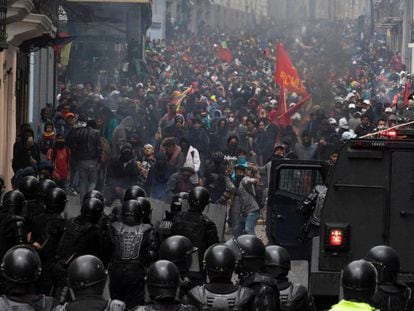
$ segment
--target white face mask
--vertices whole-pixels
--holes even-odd
[[[363,108],[361,111],[363,113],[364,113],[368,110]]]

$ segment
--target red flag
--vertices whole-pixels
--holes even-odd
[[[279,42],[277,45],[277,58],[275,78],[275,82],[280,85],[284,85],[284,88],[291,91],[296,92],[300,94],[306,94],[307,92],[302,82],[297,73],[297,72],[290,59],[289,56],[285,50],[283,44]]]
[[[278,125],[284,127],[291,124],[290,118],[286,116],[287,111],[288,111],[287,107],[286,98],[286,90],[283,82],[282,82],[280,91],[280,95],[278,109],[278,115],[279,113],[278,121]]]
[[[404,105],[407,106],[408,106],[408,98],[410,93],[409,86],[410,88],[410,83],[406,83],[405,85],[404,94]]]
[[[284,120],[286,123],[286,119],[288,121],[288,125],[292,124],[291,123],[291,116],[295,113],[311,98],[311,94],[308,94],[302,99],[294,106],[288,110],[283,114],[280,114],[280,120]]]
[[[216,50],[216,57],[225,62],[229,63],[233,60],[233,56],[231,50],[228,48],[218,47]]]

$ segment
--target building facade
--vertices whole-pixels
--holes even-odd
[[[56,28],[51,18],[43,13],[40,5],[40,1],[24,0],[8,0],[6,26],[8,48],[0,52],[0,117],[3,127],[0,136],[0,173],[9,187],[12,174],[11,163],[13,155],[13,145],[16,139],[20,125],[29,121],[29,115],[30,64],[30,53],[34,51],[39,51],[48,45],[56,34]],[[46,61],[53,63],[53,56]],[[49,6],[52,6],[50,1]]]

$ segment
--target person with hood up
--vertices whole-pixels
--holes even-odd
[[[155,155],[155,160],[156,160],[155,164],[151,166],[146,180],[145,189],[149,197],[161,200],[163,200],[166,198],[167,188],[167,183],[170,177],[173,173],[173,169],[168,165],[167,160],[167,156],[163,153],[160,152]]]
[[[188,193],[197,186],[193,183],[191,179],[195,174],[194,165],[190,163],[184,165],[180,170],[180,171],[173,174],[170,177],[167,184],[167,200],[166,202],[170,203],[175,195],[184,192]]]
[[[40,163],[40,152],[38,144],[35,143],[33,130],[30,128],[25,128],[21,130],[20,139],[19,141],[16,141],[13,147],[13,154],[12,167],[15,174],[19,169],[23,169],[30,166],[36,166],[39,161]]]
[[[128,135],[132,132],[134,125],[134,120],[132,116],[126,116],[121,122],[115,129],[112,136],[111,157],[116,160],[120,157],[121,149],[124,144],[128,142]]]
[[[203,127],[203,123],[202,122],[199,118],[196,118],[192,120],[192,124],[189,130],[189,132],[188,139],[191,145],[198,150],[203,161],[203,155],[207,155],[209,153],[210,139],[206,129]]]
[[[181,114],[177,114],[174,119],[174,123],[163,130],[163,137],[174,137],[178,140],[187,135],[187,131],[184,118]]]
[[[108,172],[108,177],[109,197],[106,203],[110,205],[116,199],[122,200],[124,196],[124,192],[130,187],[137,184],[138,178],[140,173],[139,168],[134,158],[131,144],[125,143],[122,147],[120,157],[116,160],[112,159],[109,165]]]
[[[214,134],[214,142],[211,146],[217,151],[223,151],[226,147],[227,140],[230,134],[230,131],[228,126],[228,122],[226,118],[222,118],[218,120]]]

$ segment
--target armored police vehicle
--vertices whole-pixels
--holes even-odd
[[[309,262],[309,289],[313,296],[339,296],[341,269],[349,262],[356,259],[364,258],[368,250],[375,245],[384,244],[392,246],[399,253],[401,260],[401,268],[400,279],[410,285],[414,284],[414,138],[412,130],[398,130],[394,138],[356,139],[350,141],[340,150],[336,166],[329,168],[324,162],[310,161],[291,161],[285,160],[273,162],[267,208],[266,230],[270,242],[283,246],[287,249],[294,260],[305,260]],[[327,190],[322,197],[322,204],[315,203],[310,213],[303,212],[303,205],[318,197],[315,187],[326,183]]]

